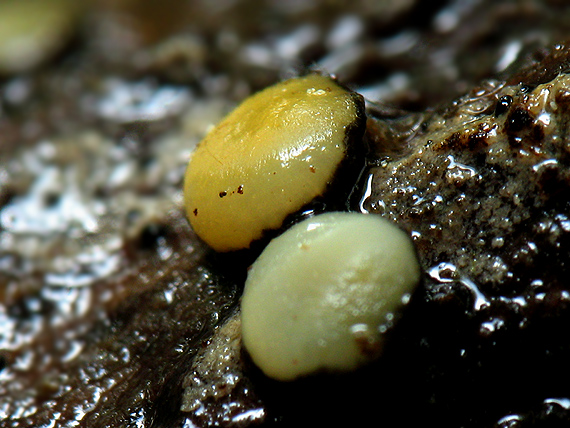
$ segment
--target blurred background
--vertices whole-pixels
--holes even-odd
[[[108,0],[79,2],[71,0],[1,0],[0,5],[0,426],[194,426],[191,418],[178,412],[184,365],[239,299],[239,286],[213,273],[203,259],[205,251],[190,232],[181,211],[183,173],[190,153],[209,128],[248,95],[279,80],[316,70],[336,76],[342,83],[364,95],[369,106],[380,105],[419,113],[447,104],[484,80],[503,80],[521,67],[536,64],[558,43],[564,43],[570,33],[570,8],[564,0],[396,0],[219,0]],[[220,423],[237,426],[264,422],[263,408],[237,402],[203,425]]]

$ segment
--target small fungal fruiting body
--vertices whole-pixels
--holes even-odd
[[[316,74],[288,80],[266,89],[248,98],[211,131],[199,145],[191,158],[186,172],[184,190],[186,211],[191,225],[199,237],[216,250],[222,252],[248,248],[253,241],[260,239],[265,231],[279,228],[287,216],[297,211],[327,190],[335,174],[347,156],[347,139],[355,135],[354,129],[364,129],[363,97],[342,87],[329,77]]]
[[[72,0],[29,0],[25,1],[11,0],[2,0],[0,4],[0,75],[8,75],[27,72],[46,62],[64,48],[75,31],[83,4]]]
[[[407,234],[390,222],[378,216],[335,212],[315,216],[297,224],[269,243],[249,271],[242,300],[242,336],[244,345],[252,359],[265,374],[274,379],[286,381],[321,371],[350,371],[377,358],[381,353],[384,337],[383,332],[408,299],[420,280],[420,269],[413,244]]]

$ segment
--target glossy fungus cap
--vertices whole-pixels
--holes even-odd
[[[391,222],[378,216],[353,213],[327,213],[304,220],[270,242],[249,270],[242,300],[242,336],[245,347],[256,365],[269,377],[286,381],[321,371],[350,371],[377,358],[382,352],[385,331],[408,299],[420,280],[420,269],[415,249],[408,235]]]
[[[361,96],[342,87],[329,77],[315,74],[285,81],[268,88],[248,98],[216,126],[198,146],[189,163],[185,177],[184,192],[187,215],[196,234],[215,250],[222,252],[244,249],[263,236],[264,231],[279,228],[286,217],[324,193],[347,153],[347,136],[355,125],[362,123],[363,101]]]

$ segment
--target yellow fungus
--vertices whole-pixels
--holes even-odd
[[[83,2],[76,2],[72,0],[2,0],[0,4],[0,74],[10,74],[26,72],[44,63],[60,51],[71,37],[77,24]]]
[[[243,249],[262,237],[265,231],[279,228],[287,216],[297,211],[326,191],[339,167],[347,155],[347,140],[361,134],[364,124],[363,101],[361,96],[344,88],[329,77],[315,74],[284,81],[249,97],[207,134],[191,157],[185,176],[184,192],[187,215],[196,234],[214,249],[221,252]]]

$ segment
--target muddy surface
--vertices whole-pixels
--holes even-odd
[[[569,256],[570,250],[570,145],[568,134],[570,103],[570,51],[565,41],[570,25],[570,9],[561,1],[407,1],[304,2],[242,1],[88,2],[80,9],[63,0],[32,2],[41,16],[43,6],[60,12],[31,31],[24,25],[31,9],[19,10],[10,0],[0,15],[25,22],[0,33],[0,427],[87,427],[298,426],[299,422],[404,425],[434,423],[446,427],[495,427],[566,426],[570,420],[570,343],[564,330],[570,322]],[[351,209],[386,216],[412,234],[424,271],[424,281],[390,338],[383,360],[350,376],[319,376],[286,386],[263,378],[240,348],[238,303],[248,262],[215,255],[194,236],[182,212],[182,179],[189,154],[211,126],[248,94],[282,79],[315,69],[330,73],[366,98],[369,117],[365,141],[371,148],[367,165],[349,200]],[[27,50],[10,48],[25,36]]]

